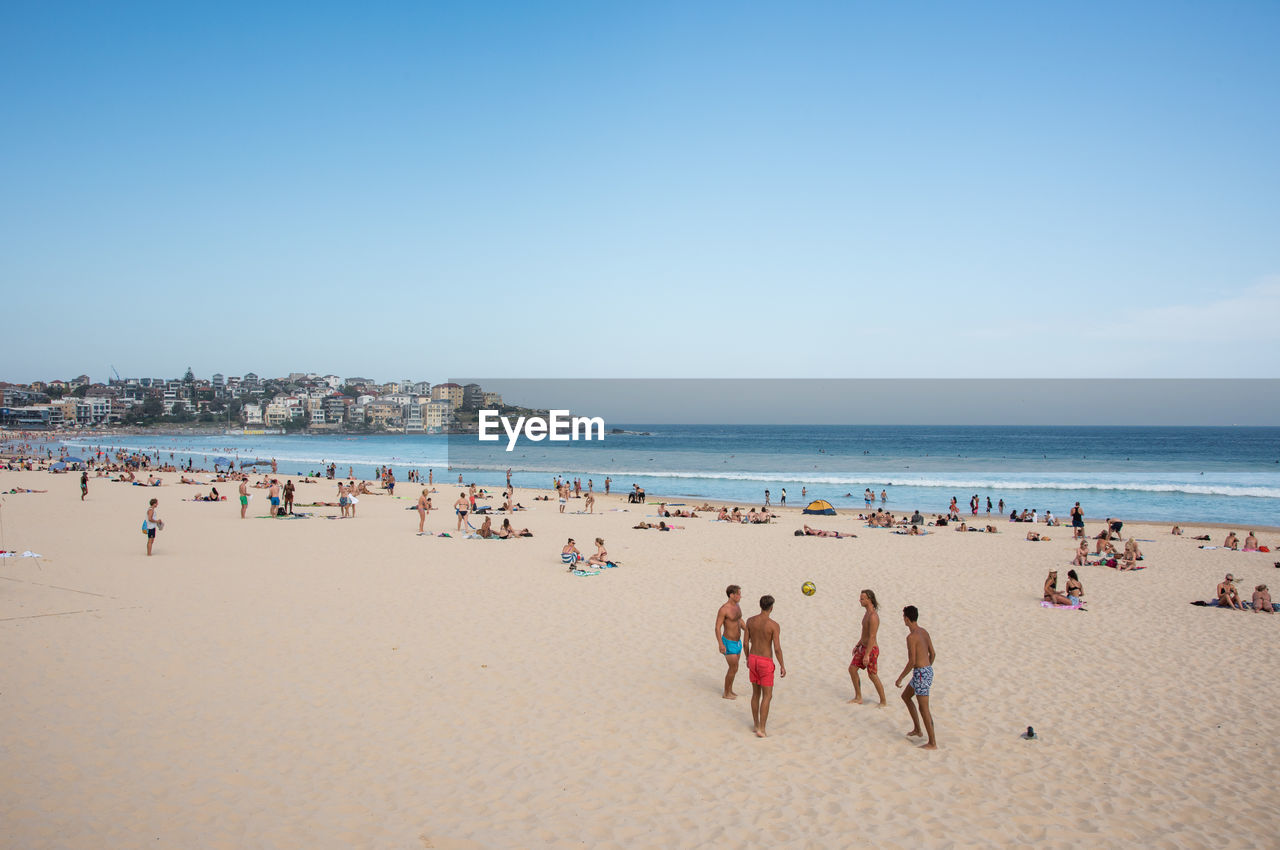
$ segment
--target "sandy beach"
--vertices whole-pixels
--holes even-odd
[[[1271,791],[1280,783],[1277,757],[1280,617],[1191,607],[1231,571],[1245,596],[1274,575],[1278,554],[1201,550],[1191,535],[1226,533],[1188,521],[1180,539],[1165,525],[1125,525],[1143,543],[1144,571],[1081,567],[1088,612],[1041,608],[1041,586],[1049,568],[1065,577],[1074,548],[1070,528],[1035,527],[1053,541],[1025,542],[1026,526],[993,519],[1000,534],[954,533],[950,527],[917,539],[867,527],[851,515],[803,518],[790,506],[773,525],[745,526],[690,519],[672,533],[631,529],[657,508],[599,496],[596,515],[563,514],[522,488],[515,522],[536,536],[506,542],[417,536],[416,485],[361,499],[356,519],[330,520],[338,508],[314,508],[311,520],[269,521],[260,489],[242,522],[231,483],[218,485],[228,502],[184,502],[208,486],[136,487],[94,478],[82,504],[76,475],[0,472],[3,549],[43,555],[0,560],[0,628],[7,651],[2,683],[0,817],[7,847],[370,847],[407,848],[848,846],[860,840],[883,846],[1273,846],[1280,823]],[[714,617],[729,583],[742,585],[744,615],[757,614],[759,596],[772,593],[789,675],[776,684],[768,740],[753,736],[745,663],[737,678],[738,701],[720,699],[725,662],[715,650]],[[911,724],[893,682],[906,660],[901,608],[914,603],[939,652],[932,701],[940,749],[925,753],[903,736]],[[860,588],[873,588],[881,601],[880,666],[889,706],[850,705],[849,657],[858,633]],[[587,554],[599,535],[622,566],[587,578],[566,575],[557,555],[568,536]],[[454,532],[456,487],[437,484],[428,530]],[[149,559],[139,527],[152,496],[166,524]],[[332,482],[299,485],[297,503],[336,499]],[[857,539],[794,538],[801,523],[857,534]],[[1276,549],[1280,532],[1258,529],[1259,542]]]

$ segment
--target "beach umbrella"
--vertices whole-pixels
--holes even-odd
[[[836,512],[832,505],[826,500],[813,500],[803,511],[804,514],[823,515],[836,515]]]
[[[84,459],[76,457],[66,457],[61,460],[66,463],[85,463]]]
[[[50,467],[51,470],[66,470],[66,463],[60,461],[52,464]]]
[[[232,461],[228,458],[224,457],[219,457],[214,459],[214,466],[225,466],[230,467],[234,465]]]

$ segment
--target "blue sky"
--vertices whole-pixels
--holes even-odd
[[[7,341],[1,379],[151,374],[315,371],[440,381],[451,375],[622,377],[1275,377],[1280,303],[1280,3],[833,3],[191,4],[13,3],[0,5],[0,271]]]

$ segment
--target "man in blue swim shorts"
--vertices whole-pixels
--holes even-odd
[[[741,590],[738,585],[731,585],[726,588],[727,601],[719,608],[715,625],[715,632],[719,651],[724,657],[728,667],[724,682],[723,699],[736,699],[737,695],[733,690],[733,684],[737,673],[742,650],[742,613],[740,608]]]
[[[920,747],[924,749],[937,749],[933,722],[929,705],[929,698],[933,677],[932,665],[936,656],[929,634],[918,626],[918,609],[909,605],[903,609],[904,624],[908,627],[907,646],[908,662],[894,684],[898,687],[909,672],[911,676],[910,684],[902,691],[902,698],[906,704],[913,721],[913,729],[907,733],[907,737],[923,737],[927,732],[927,742]]]

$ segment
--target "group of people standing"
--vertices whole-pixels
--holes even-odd
[[[727,664],[722,697],[729,700],[738,698],[733,688],[741,657],[745,651],[752,692],[751,705],[755,736],[767,738],[767,726],[776,674],[785,679],[786,671],[780,640],[781,625],[771,617],[776,600],[769,594],[759,599],[760,613],[744,620],[740,605],[742,594],[739,584],[726,587],[727,600],[718,610],[715,625],[717,647]],[[929,633],[918,625],[918,608],[909,605],[903,608],[903,622],[907,629],[907,662],[895,683],[896,688],[910,674],[910,681],[901,694],[913,722],[913,728],[906,735],[911,738],[927,737],[922,749],[937,749],[934,726],[929,704],[936,654]],[[878,695],[880,708],[886,705],[884,690],[878,675],[879,648],[878,644],[879,606],[873,590],[865,589],[860,592],[859,602],[863,609],[860,636],[853,648],[853,657],[848,669],[855,691],[850,703],[862,704],[860,671],[865,670]]]

